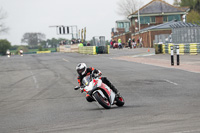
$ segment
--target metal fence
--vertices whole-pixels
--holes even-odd
[[[108,50],[109,52],[107,45],[106,47],[105,36],[96,36],[98,37],[93,37],[93,46],[97,46],[96,47],[97,54],[104,53],[109,53]]]
[[[105,46],[106,45],[105,40],[105,36],[100,36],[96,37],[93,37],[93,45],[96,46]]]
[[[154,43],[167,43],[169,39],[170,34],[161,34],[159,35],[155,35],[155,38]]]
[[[172,43],[200,43],[200,26],[196,24],[187,23],[183,22],[179,21],[181,22],[178,22],[174,24],[170,25],[170,26],[172,29],[172,33],[171,35],[172,39]]]

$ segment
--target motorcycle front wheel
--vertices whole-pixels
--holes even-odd
[[[125,103],[124,99],[121,95],[120,97],[116,97],[115,100],[116,101],[116,105],[120,107],[124,105]]]
[[[97,92],[93,94],[95,95],[94,96],[95,98],[101,106],[102,106],[106,109],[110,109],[111,107],[111,106],[110,102],[106,99],[105,99]]]

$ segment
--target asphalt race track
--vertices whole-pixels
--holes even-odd
[[[111,54],[93,55],[84,55],[76,53],[61,53],[41,54],[25,55],[22,57],[13,55],[10,59],[5,56],[0,57],[0,133],[88,133],[93,132],[97,133],[108,132],[118,133],[122,132],[127,133],[200,133],[200,73],[191,72],[178,69],[168,68],[134,62],[114,59],[115,57],[142,54],[129,50],[116,50],[111,50]],[[125,99],[125,106],[120,108],[115,106],[108,110],[104,109],[97,103],[88,103],[85,99],[85,95],[73,89],[77,84],[77,76],[75,68],[79,62],[85,62],[88,66],[92,66],[102,71],[103,75],[107,77],[118,89]]]

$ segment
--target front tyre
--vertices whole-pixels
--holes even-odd
[[[125,103],[124,99],[121,95],[120,97],[116,97],[115,100],[116,101],[116,105],[120,107],[124,105]]]
[[[106,109],[110,109],[111,107],[111,106],[110,102],[106,99],[105,99],[97,92],[95,92],[94,95],[95,98],[101,106],[102,106]]]

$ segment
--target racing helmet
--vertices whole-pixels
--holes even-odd
[[[86,74],[87,67],[85,63],[79,63],[76,67],[77,72],[79,75],[83,75]]]

